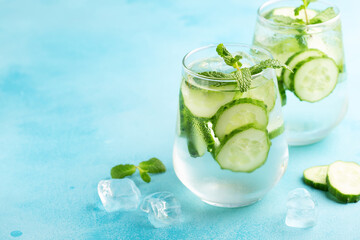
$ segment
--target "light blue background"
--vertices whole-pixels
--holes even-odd
[[[78,0],[38,0],[34,1],[0,0],[0,229],[0,239],[15,239],[9,233],[19,229],[23,234],[18,239],[213,239],[360,239],[360,204],[340,204],[329,200],[323,192],[309,188],[301,182],[302,171],[309,166],[330,163],[339,159],[360,162],[359,80],[360,52],[359,12],[360,4],[356,1],[335,1],[342,11],[343,29],[347,62],[350,105],[346,118],[327,139],[311,146],[290,148],[290,159],[287,171],[281,181],[261,202],[248,207],[236,209],[224,209],[206,205],[189,192],[175,176],[172,166],[172,154],[182,57],[190,50],[210,43],[229,42],[251,43],[257,8],[263,1],[250,1],[230,0],[216,1],[106,0],[102,1]],[[151,184],[142,183],[137,176],[133,178],[144,195],[157,191],[171,191],[177,196],[183,207],[184,223],[167,229],[153,229],[142,212],[109,214],[101,210],[96,188],[99,180],[108,178],[111,166],[122,163],[137,163],[154,156],[163,160],[168,169],[165,174],[154,176]],[[289,228],[284,223],[286,210],[285,203],[288,191],[298,187],[306,187],[319,203],[319,220],[317,226],[307,230]]]

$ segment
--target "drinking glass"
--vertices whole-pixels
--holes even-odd
[[[287,18],[295,18],[294,8],[300,6],[300,0],[276,0],[267,2],[259,8],[258,12],[253,44],[266,49],[277,59],[290,66],[294,70],[293,74],[286,70],[277,70],[280,91],[281,86],[285,86],[283,96],[285,127],[289,145],[304,145],[316,142],[327,136],[343,119],[347,111],[348,101],[346,87],[346,74],[340,16],[339,9],[332,4],[322,1],[311,2],[306,13],[309,20],[321,11],[332,8],[335,16],[331,19],[321,23],[307,25],[295,24],[289,25],[275,20],[278,15]],[[300,12],[299,17],[304,19],[304,12]]]
[[[280,100],[275,71],[271,69],[267,69],[258,74],[252,76],[251,86],[249,90],[245,92],[240,91],[234,79],[207,77],[198,73],[213,71],[228,73],[235,70],[224,63],[223,59],[216,55],[216,45],[212,45],[193,50],[183,58],[182,75],[180,87],[177,129],[173,151],[173,162],[175,173],[184,185],[203,201],[209,204],[222,207],[236,207],[249,205],[261,199],[279,180],[286,169],[288,158],[288,147],[284,133],[284,128]],[[239,44],[229,44],[225,47],[232,53],[242,55],[241,64],[248,67],[258,63],[263,60],[272,58],[270,53],[260,48]]]

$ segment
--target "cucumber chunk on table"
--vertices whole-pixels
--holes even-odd
[[[316,102],[328,96],[334,89],[337,83],[338,76],[339,70],[336,64],[333,59],[326,57],[310,57],[296,65],[293,79],[294,93],[300,100],[310,102]]]
[[[222,169],[227,169],[236,172],[252,172],[262,166],[266,162],[269,151],[271,145],[267,131],[267,130],[260,129],[252,124],[250,124],[233,131],[231,134],[226,136],[218,150],[216,155],[216,159]]]
[[[326,191],[328,190],[328,186],[326,180],[328,168],[328,166],[316,166],[306,169],[303,173],[303,179],[305,183],[306,184],[315,188],[318,189]]]
[[[248,124],[253,124],[262,129],[266,129],[268,122],[268,116],[267,112],[266,107],[263,102],[254,99],[246,98],[241,98],[228,103],[220,108],[215,115],[213,120],[214,124],[214,130],[215,134],[220,140],[230,133],[234,130]]]
[[[340,201],[345,203],[356,202],[360,200],[360,165],[354,162],[349,162],[337,161],[329,165],[327,173],[327,177],[328,191],[333,195]]]

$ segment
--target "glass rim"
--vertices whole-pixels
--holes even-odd
[[[286,25],[279,23],[274,22],[268,19],[261,15],[261,13],[264,8],[279,2],[294,1],[295,3],[295,0],[270,0],[265,2],[258,8],[257,13],[257,18],[266,24],[276,27],[280,28],[291,29],[305,29],[303,28],[310,29],[317,28],[330,25],[339,20],[340,16],[340,10],[335,4],[325,1],[321,0],[315,1],[318,3],[326,5],[329,7],[333,7],[336,13],[336,16],[324,22],[320,23],[304,25],[296,25],[290,26],[292,25]]]
[[[209,77],[202,75],[199,74],[193,71],[189,68],[185,62],[190,56],[200,51],[211,48],[215,48],[219,45],[217,44],[212,44],[205,46],[194,49],[189,52],[183,57],[182,64],[183,68],[187,74],[188,74],[206,81],[219,82],[226,82],[230,83],[233,82],[237,82],[236,79],[227,79],[221,78]],[[238,43],[224,43],[223,42],[224,46],[230,47],[239,47],[257,50],[264,53],[268,55],[269,59],[274,59],[274,58],[271,53],[267,50],[266,49],[248,44]],[[253,79],[261,75],[262,75],[263,71],[262,72],[252,75],[252,79]]]

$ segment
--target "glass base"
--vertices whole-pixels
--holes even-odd
[[[252,201],[242,203],[234,204],[226,204],[213,202],[202,199],[201,200],[206,203],[213,206],[227,208],[236,208],[248,206],[253,204],[259,201],[260,200],[262,199],[260,198]]]
[[[321,129],[321,130],[305,132],[301,132],[291,131],[291,126],[286,126],[285,124],[286,132],[286,136],[288,143],[288,145],[293,146],[300,146],[309,145],[320,141],[329,135],[334,128],[342,121],[346,114],[348,109],[348,104],[346,100],[346,103],[342,110],[342,111],[337,119],[333,124],[326,128]]]
[[[287,139],[289,146],[301,146],[313,144],[320,141],[326,137],[330,132],[331,131],[326,131],[326,133],[320,134],[315,134],[309,137],[307,136],[294,137],[287,137]],[[292,134],[291,133],[287,133],[288,136]]]

